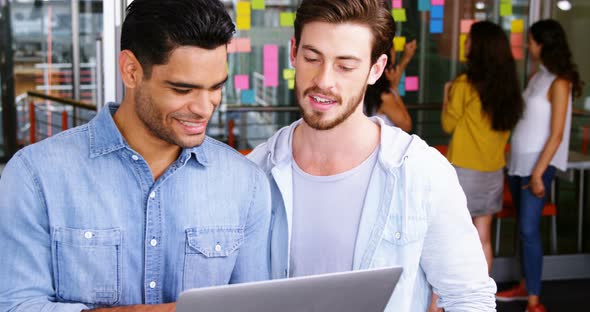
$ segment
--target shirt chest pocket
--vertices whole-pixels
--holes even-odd
[[[105,304],[110,305],[118,302],[121,290],[121,231],[117,229],[98,230],[89,229],[55,228],[53,232],[53,260],[57,297],[64,301],[71,301],[92,304]]]
[[[238,251],[244,240],[244,236],[243,227],[233,227],[221,226],[219,227],[209,227],[191,228],[186,230],[186,237],[183,278],[183,289],[187,289],[217,285],[223,285],[229,283],[237,259]]]

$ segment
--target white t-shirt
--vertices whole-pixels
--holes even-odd
[[[547,98],[548,91],[556,76],[547,70],[544,66],[540,66],[539,70],[531,79],[523,94],[525,105],[523,116],[517,125],[513,132],[511,140],[511,149],[508,164],[508,171],[509,175],[525,176],[530,176],[550,134],[551,120],[551,104]],[[567,170],[567,162],[569,147],[571,125],[572,103],[571,90],[570,93],[562,141],[550,164],[563,171]]]
[[[358,166],[348,171],[330,176],[314,176],[304,172],[293,160],[293,228],[291,246],[291,259],[289,276],[293,277],[347,271],[352,270],[355,244],[366,193],[372,172],[376,163],[379,147],[370,156]]]

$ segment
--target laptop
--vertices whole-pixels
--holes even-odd
[[[213,311],[230,312],[273,312],[277,311],[288,312],[382,312],[385,308],[402,273],[402,267],[385,268],[362,270],[309,276],[258,282],[193,289],[182,292],[176,304],[176,312],[209,312]]]

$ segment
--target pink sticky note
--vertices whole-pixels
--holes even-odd
[[[419,81],[417,76],[406,76],[405,79],[405,85],[406,91],[418,91],[419,87]]]
[[[475,20],[461,20],[460,25],[460,32],[465,34],[469,33],[471,27],[474,22],[475,24]]]
[[[249,89],[249,76],[247,75],[238,75],[234,76],[234,84],[236,89],[244,90]]]
[[[392,0],[392,8],[402,8],[402,0]]]
[[[238,52],[237,47],[237,38],[235,38],[230,41],[227,46],[227,52],[230,53],[234,53]]]
[[[431,5],[444,5],[445,3],[445,1],[443,0],[431,0]]]
[[[236,41],[237,47],[237,52],[244,53],[250,53],[251,51],[251,39],[249,38],[237,38],[237,43]]]
[[[264,82],[264,86],[269,87],[277,87],[279,84],[278,56],[278,45],[264,45],[263,50],[263,62]]]
[[[512,47],[512,53],[515,60],[520,60],[524,59],[524,50],[522,46],[518,47],[518,46],[516,47]]]
[[[510,42],[511,46],[516,47],[522,47],[524,43],[524,38],[523,33],[511,33],[510,38]]]

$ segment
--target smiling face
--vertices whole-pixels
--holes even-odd
[[[368,84],[373,84],[379,78],[382,73],[387,57],[383,54],[375,64],[371,64],[371,48],[373,39],[370,29],[365,26],[351,23],[333,24],[322,22],[311,22],[303,27],[300,42],[291,41],[291,61],[296,70],[296,95],[305,123],[316,130],[326,130],[334,128],[349,118],[353,114],[363,114],[361,104]],[[354,37],[354,43],[349,39]]]
[[[168,63],[161,65],[153,65],[149,79],[143,79],[134,90],[135,114],[151,135],[172,145],[188,148],[200,145],[204,141],[207,124],[215,109],[221,101],[221,90],[224,83],[227,79],[226,46],[221,46],[212,50],[208,50],[191,46],[184,46],[175,49],[171,52]]]

